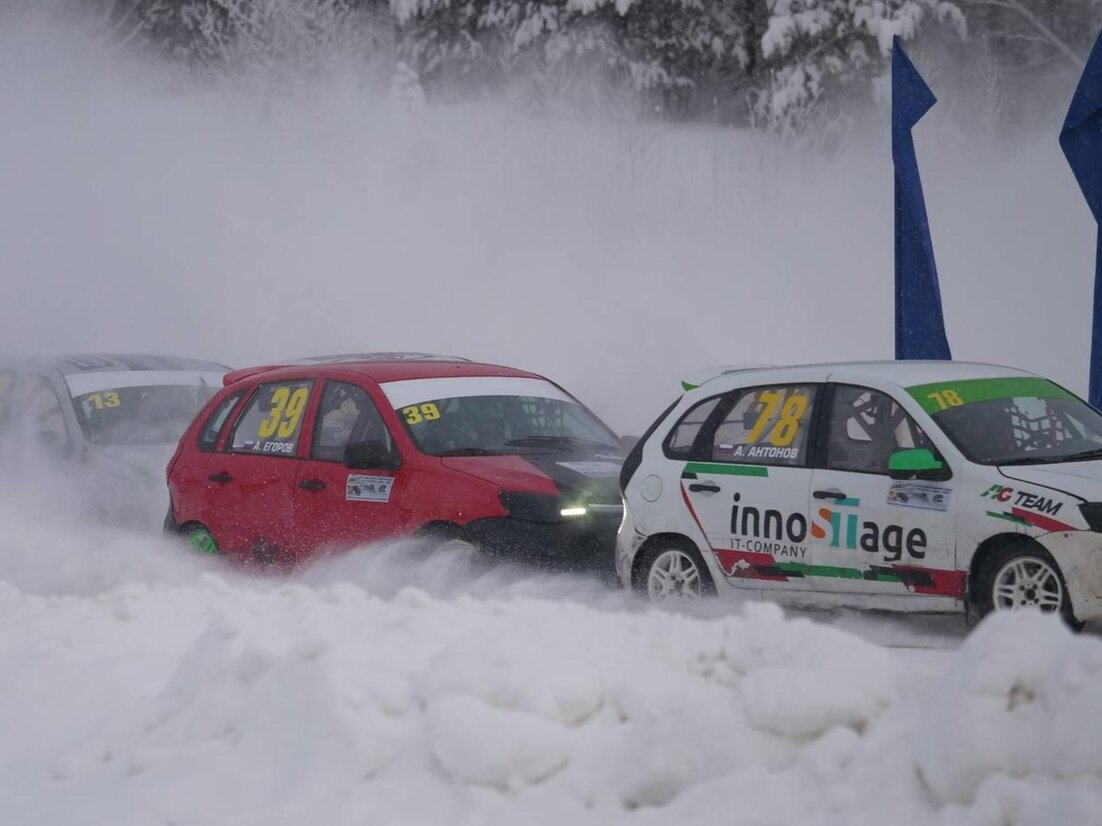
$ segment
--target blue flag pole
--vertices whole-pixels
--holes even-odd
[[[892,154],[895,173],[895,359],[952,359],[945,331],[938,278],[924,197],[911,129],[936,102],[936,98],[902,49],[900,39],[897,35],[893,41],[892,64]]]
[[[1061,147],[1100,228],[1100,233],[1096,240],[1096,263],[1093,306],[1089,385],[1089,402],[1096,407],[1102,407],[1102,33],[1093,48],[1070,105],[1059,139]]]

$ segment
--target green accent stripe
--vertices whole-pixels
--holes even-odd
[[[860,499],[854,498],[843,498],[845,499],[836,500],[835,503],[837,506],[850,507],[859,507],[860,503]]]
[[[1007,520],[1017,524],[1028,525],[1029,523],[1025,520],[1012,514],[992,511],[987,511],[986,515],[990,517]]]
[[[935,414],[945,409],[933,395],[948,392],[956,393],[965,404],[992,400],[1025,397],[1035,397],[1053,399],[1075,399],[1074,395],[1043,378],[1037,377],[1010,377],[940,382],[908,387],[907,392],[914,397],[927,413]]]
[[[699,386],[683,380],[681,384],[683,391],[688,392],[695,389]]]
[[[761,466],[730,464],[719,464],[696,462],[688,462],[682,472],[687,473],[698,473],[724,475],[758,477],[768,477],[768,468]]]
[[[775,564],[776,568],[789,575],[801,575],[805,577],[812,577],[835,578],[850,580],[861,580],[865,579],[863,572],[858,569],[834,566],[816,565],[809,565],[802,563],[787,562]],[[875,581],[884,582],[900,582],[899,576],[891,574],[879,574],[875,577]]]

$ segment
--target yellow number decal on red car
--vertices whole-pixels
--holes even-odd
[[[433,421],[439,419],[441,415],[437,405],[433,403],[425,403],[425,404],[409,406],[402,408],[402,413],[405,417],[407,424],[414,425],[421,423],[423,421]]]
[[[291,438],[296,431],[308,400],[309,389],[301,386],[292,393],[290,388],[284,386],[276,389],[273,393],[271,401],[272,406],[267,418],[260,422],[257,434],[259,439],[269,439],[275,436],[281,439]]]

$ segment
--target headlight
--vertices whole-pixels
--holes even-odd
[[[502,491],[500,495],[501,503],[511,518],[523,521],[542,523],[554,523],[577,520],[587,516],[591,513],[600,513],[607,510],[613,510],[619,516],[621,506],[592,505],[579,502],[575,499],[569,499],[556,495],[548,494]]]
[[[1082,503],[1078,506],[1091,531],[1102,533],[1102,502]]]

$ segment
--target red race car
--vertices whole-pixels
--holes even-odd
[[[198,549],[285,568],[312,556],[386,538],[419,534],[466,541],[486,551],[561,561],[572,567],[611,567],[616,533],[623,512],[617,481],[625,447],[615,433],[566,391],[544,377],[524,371],[448,357],[392,353],[318,358],[234,371],[185,432],[167,471],[171,502],[165,530],[186,536]]]

